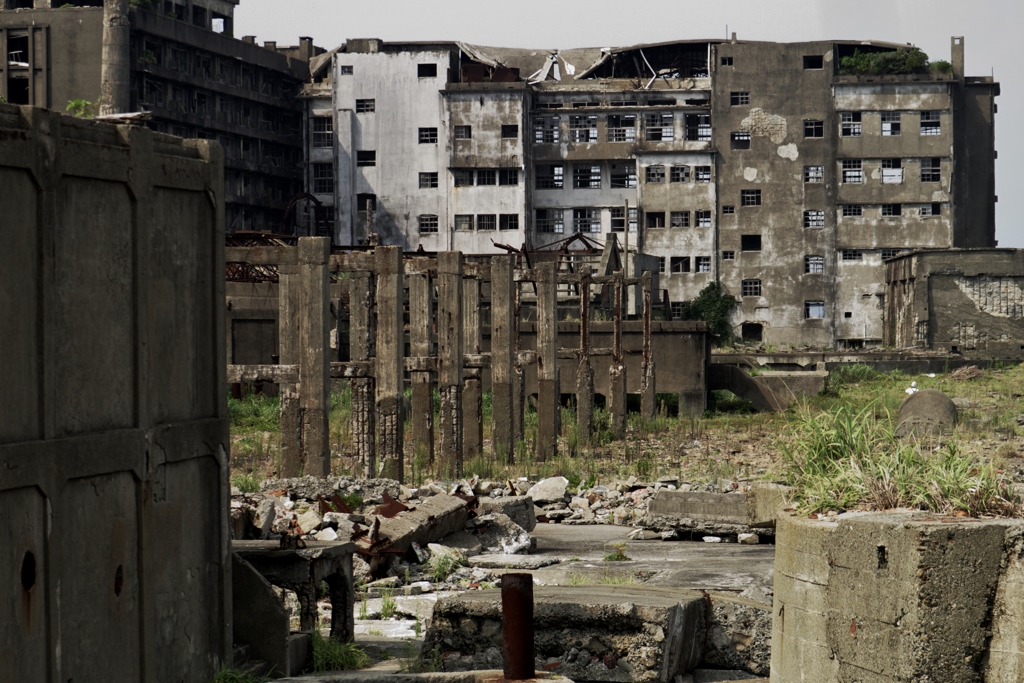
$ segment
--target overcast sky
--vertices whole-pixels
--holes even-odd
[[[486,45],[543,48],[598,47],[682,39],[724,37],[734,30],[740,39],[784,42],[835,39],[877,40],[914,43],[934,60],[950,58],[950,36],[964,35],[967,76],[995,75],[1002,87],[996,124],[996,188],[1002,200],[997,206],[997,238],[1001,246],[1024,248],[1024,222],[1021,209],[1013,209],[1024,184],[1024,39],[1024,0],[718,0],[700,2],[681,0],[658,3],[638,3],[627,0],[592,0],[587,3],[544,0],[493,1],[482,0],[242,0],[235,13],[235,33],[294,46],[299,36],[313,36],[316,45],[332,49],[349,38],[380,38],[386,41],[413,40],[459,40]]]

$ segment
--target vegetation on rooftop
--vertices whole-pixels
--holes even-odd
[[[941,60],[930,62],[927,54],[914,46],[890,51],[874,52],[862,52],[856,48],[853,55],[844,57],[840,60],[839,71],[840,75],[874,75],[897,74],[924,74],[932,71],[945,74],[952,73],[952,65],[947,61]]]

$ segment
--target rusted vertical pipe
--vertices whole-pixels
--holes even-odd
[[[528,573],[506,573],[501,578],[504,675],[506,680],[527,680],[535,677],[535,650],[533,608],[533,576]]]

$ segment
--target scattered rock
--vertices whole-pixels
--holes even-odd
[[[299,515],[297,523],[302,533],[308,534],[313,533],[318,530],[323,522],[323,517],[312,507]]]
[[[722,538],[717,536],[704,536],[702,540],[706,543],[722,543]]]
[[[742,544],[746,544],[753,545],[759,543],[759,537],[757,533],[742,533],[737,535],[737,539],[738,543]]]
[[[541,505],[557,502],[564,502],[566,495],[566,490],[569,482],[565,477],[557,476],[542,480],[528,490],[527,495],[531,497],[536,504]]]
[[[674,541],[679,539],[679,533],[674,529],[670,529],[660,533],[660,538],[664,541]]]
[[[339,535],[333,528],[327,527],[317,532],[315,535],[316,541],[322,541],[331,542],[339,540]]]

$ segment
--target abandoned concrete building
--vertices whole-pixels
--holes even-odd
[[[874,42],[777,43],[740,41],[683,41],[631,47],[553,51],[480,47],[463,43],[388,43],[374,39],[353,40],[311,61],[311,82],[306,88],[306,189],[330,208],[336,245],[360,244],[373,232],[380,242],[415,249],[498,253],[502,246],[542,248],[579,232],[602,241],[615,232],[628,249],[657,257],[663,289],[676,309],[714,280],[741,300],[733,319],[737,336],[778,346],[869,347],[883,343],[884,259],[911,248],[994,247],[994,117],[999,86],[990,77],[965,77],[963,38],[952,38],[951,67],[910,74],[840,75],[839,62],[856,53],[892,52],[908,46]]]
[[[128,0],[123,2],[127,19],[103,16],[116,12],[99,0],[79,0],[58,3],[44,0],[3,0],[0,13],[0,94],[12,104],[27,104],[63,111],[73,100],[106,114],[149,111],[151,129],[185,138],[216,139],[225,150],[226,230],[279,230],[287,202],[301,190],[301,110],[295,98],[308,76],[308,61],[317,51],[310,38],[301,38],[297,48],[279,48],[272,41],[258,47],[253,37],[233,38],[233,11],[239,0],[147,0],[128,10]],[[107,75],[124,68],[125,77],[113,80]],[[117,81],[121,87],[105,87]]]

